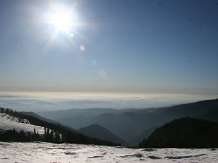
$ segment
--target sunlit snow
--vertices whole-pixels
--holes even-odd
[[[28,132],[33,133],[35,127],[36,133],[40,134],[44,134],[44,128],[40,126],[33,125],[26,123],[19,123],[19,122],[18,118],[11,116],[5,113],[0,113],[0,131],[11,130],[16,129],[14,130],[19,131],[23,130],[24,132]]]

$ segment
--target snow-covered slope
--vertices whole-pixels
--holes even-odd
[[[193,162],[204,163],[208,162],[213,163],[218,162],[218,149],[155,149],[133,149],[117,147],[98,146],[90,145],[63,144],[39,143],[10,143],[0,142],[0,163],[13,163],[17,162],[28,163],[52,163],[56,162],[61,163],[72,163],[77,162],[81,163],[86,162],[118,163],[122,162],[123,163],[131,162],[138,163],[136,162],[157,163],[188,163]]]
[[[38,134],[44,134],[44,128],[40,126],[37,126],[29,124],[28,120],[23,120],[24,123],[19,123],[19,122],[18,118],[11,116],[5,113],[0,113],[0,131],[11,130],[16,129],[14,130],[19,131],[23,130],[25,132],[29,132],[33,133],[35,127],[36,132],[38,132]]]

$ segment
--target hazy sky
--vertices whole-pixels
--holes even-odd
[[[118,0],[103,0],[53,1],[1,0],[0,5],[0,75],[0,92],[46,92],[101,93],[109,92],[113,94],[185,94],[218,95],[218,0]],[[62,27],[65,20],[69,22],[66,27]],[[62,25],[55,23],[62,20]]]

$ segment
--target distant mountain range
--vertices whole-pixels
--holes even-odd
[[[127,142],[129,146],[137,146],[142,139],[146,138],[154,131],[156,127],[160,127],[166,123],[176,119],[189,116],[189,117],[202,119],[211,121],[218,122],[218,99],[208,100],[192,103],[179,105],[168,107],[157,108],[139,109],[122,109],[118,110],[114,109],[80,109],[62,110],[50,112],[40,112],[36,114],[58,122],[71,127],[78,130],[78,129],[86,127],[95,124],[103,127],[110,131],[118,137],[122,139]],[[98,126],[92,126],[93,131],[94,128]],[[101,134],[101,131],[95,134]]]

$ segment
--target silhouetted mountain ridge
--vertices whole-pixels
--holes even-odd
[[[78,132],[83,134],[94,138],[98,138],[104,140],[105,140],[116,143],[121,143],[121,145],[126,146],[127,146],[127,143],[123,140],[107,129],[101,126],[96,124],[92,124],[92,125],[82,128],[76,131],[78,131]]]
[[[216,122],[210,122],[210,121],[186,117],[187,118],[182,118],[174,120],[156,129],[155,130],[148,138],[139,143],[139,147],[142,148],[211,148],[218,147],[218,123]]]

